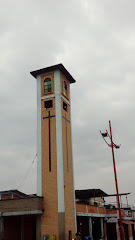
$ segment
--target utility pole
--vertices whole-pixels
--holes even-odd
[[[116,169],[115,160],[114,151],[114,147],[116,148],[120,148],[120,146],[115,144],[114,143],[112,137],[111,121],[109,121],[110,135],[109,135],[107,131],[105,133],[101,133],[101,130],[100,132],[103,138],[109,147],[113,148],[112,149],[112,153],[113,163],[114,170],[115,184],[116,188],[117,200],[119,215],[120,230],[120,234],[121,240],[124,240],[124,235],[122,223],[121,211],[120,206],[119,196],[118,185],[117,176]],[[104,138],[106,137],[109,137],[111,141],[111,144],[108,144],[106,140]]]

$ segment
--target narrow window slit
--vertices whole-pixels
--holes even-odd
[[[63,104],[63,108],[67,113],[67,105],[64,101]]]

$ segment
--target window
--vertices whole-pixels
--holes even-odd
[[[65,80],[63,83],[63,92],[66,97],[67,97],[67,84]]]
[[[45,109],[52,108],[53,104],[52,100],[49,100],[44,102],[44,107]]]
[[[50,93],[51,91],[51,79],[50,78],[46,78],[44,81],[44,94]]]
[[[67,105],[64,101],[63,103],[63,108],[66,112],[67,110]]]

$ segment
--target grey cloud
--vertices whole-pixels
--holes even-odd
[[[73,151],[75,170],[75,184],[76,188],[100,188],[109,193],[115,192],[111,151],[104,143],[98,131],[108,129],[108,120],[112,120],[112,126],[116,142],[121,144],[121,148],[116,154],[120,192],[130,191],[135,194],[133,185],[134,177],[134,143],[135,139],[134,134],[134,107],[135,100],[134,91],[135,85],[134,81],[135,71],[135,40],[134,25],[135,21],[134,10],[135,4],[133,0],[129,2],[120,0],[116,3],[107,0],[99,1],[78,0],[70,1],[38,1],[34,0],[18,2],[14,0],[12,2],[8,0],[3,2],[0,8],[0,49],[1,53],[0,76],[0,147],[1,170],[0,175],[0,189],[6,189],[18,186],[18,181],[24,178],[30,163],[36,153],[36,80],[30,76],[29,72],[36,69],[62,62],[75,78],[77,82],[71,86],[72,108],[72,121]],[[28,192],[36,191],[36,163],[21,188],[21,190]],[[126,182],[128,177],[128,185]]]

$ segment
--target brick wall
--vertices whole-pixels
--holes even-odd
[[[43,202],[44,212],[42,216],[42,235],[49,234],[55,234],[57,239],[59,239],[58,220],[58,208],[57,187],[57,167],[56,132],[56,116],[51,118],[50,122],[51,130],[51,173],[49,170],[49,119],[42,119],[48,116],[48,112],[50,111],[50,115],[56,115],[55,108],[55,98],[50,98],[48,99],[43,99],[41,102],[41,115],[42,137],[42,194],[44,198]],[[72,231],[73,237],[75,233],[75,223],[74,200],[73,177],[72,161],[72,157],[71,134],[71,130],[70,123],[67,123],[67,145],[66,142],[66,128],[65,121],[62,117],[62,132],[63,148],[63,156],[64,178],[64,182],[65,212],[65,224],[66,240],[70,239],[69,238],[69,231]],[[43,82],[46,77],[52,78],[52,95],[54,92],[54,75],[55,74],[52,73],[41,76],[41,96],[47,96],[43,92],[44,87]],[[67,84],[68,96],[66,97],[69,101],[69,83],[67,79],[61,74],[61,92],[63,95],[63,80],[65,80]],[[48,100],[53,100],[53,107],[48,109],[44,109],[44,102]],[[66,113],[66,117],[70,122],[70,106],[68,106],[68,112]],[[61,102],[62,116],[65,116],[65,112],[63,109],[63,99]],[[68,172],[67,169],[67,154],[68,156]],[[48,96],[51,94],[47,94]]]
[[[33,198],[29,197],[31,198],[12,199],[2,200],[0,202],[0,212],[4,213],[7,212],[14,212],[29,211],[42,210],[43,208],[42,201],[43,201],[42,197],[31,197]]]
[[[49,120],[47,119],[43,119],[43,117],[47,117],[49,110],[51,116],[56,114],[55,111],[55,98],[48,98],[53,101],[53,107],[48,109],[44,109],[44,101],[45,101],[49,99],[44,100],[42,100],[41,105],[41,115],[42,137],[42,194],[44,198],[43,203],[44,210],[44,214],[42,216],[42,224],[41,228],[42,236],[46,234],[55,234],[58,240],[58,210],[57,188],[57,166],[56,145],[56,116],[52,118],[51,118],[50,122],[51,132],[51,173],[49,170]],[[43,76],[41,81],[44,81],[43,80],[46,76],[51,78],[52,80],[53,73],[45,75]],[[54,91],[54,81],[52,81],[52,91]],[[43,92],[43,84],[41,84],[41,92]]]
[[[76,203],[76,212],[89,213],[101,214],[105,214],[105,209],[102,207],[93,206],[79,203]]]
[[[107,211],[106,209],[106,214],[117,214],[117,210],[116,209],[110,210],[112,209],[108,209]]]
[[[10,193],[8,194],[1,194],[1,200],[10,199],[12,198],[12,194]]]

